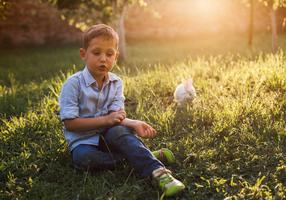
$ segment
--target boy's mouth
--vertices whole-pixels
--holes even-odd
[[[106,65],[101,65],[98,67],[102,70],[106,70],[107,69]]]

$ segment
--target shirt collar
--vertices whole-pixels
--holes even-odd
[[[83,77],[85,81],[85,83],[87,87],[94,83],[95,81],[96,83],[96,81],[91,74],[86,66],[85,67],[82,73],[83,73]]]
[[[82,73],[83,73],[83,76],[87,87],[94,83],[96,83],[96,81],[91,74],[88,69],[86,65],[85,67]],[[118,77],[114,74],[110,72],[108,72],[107,81],[105,79],[105,82],[115,81],[119,80],[119,77]]]

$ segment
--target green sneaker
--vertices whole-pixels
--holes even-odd
[[[159,160],[164,164],[166,165],[175,163],[175,157],[171,150],[170,150],[166,148],[163,148],[156,151],[153,151],[152,154]]]
[[[182,191],[185,187],[185,186],[183,183],[176,179],[171,175],[171,171],[165,168],[159,168],[155,170],[154,170],[152,174],[154,180],[156,181],[160,188],[167,197],[175,195]]]

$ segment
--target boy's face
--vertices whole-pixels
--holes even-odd
[[[118,53],[116,45],[116,40],[114,39],[107,39],[103,37],[99,36],[99,37],[94,38],[91,40],[87,49],[81,48],[80,51],[80,56],[82,60],[84,60],[89,70],[94,77],[95,78],[102,78],[111,70],[117,59],[118,55]]]

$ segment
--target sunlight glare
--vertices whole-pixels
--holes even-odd
[[[201,16],[205,18],[211,17],[217,15],[219,13],[221,8],[222,8],[222,3],[217,0],[194,0],[193,3],[195,5],[193,5],[195,9],[200,15]]]

